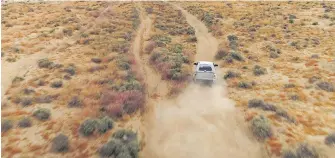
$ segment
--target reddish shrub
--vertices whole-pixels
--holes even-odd
[[[110,115],[115,116],[122,116],[122,114],[127,113],[129,114],[134,112],[138,109],[143,107],[144,103],[145,100],[144,95],[141,91],[135,90],[131,90],[133,91],[128,91],[120,92],[110,91],[104,92],[101,101],[102,106],[106,108],[105,109]]]
[[[157,45],[156,42],[152,41],[148,41],[150,42],[146,45],[145,50],[145,52],[150,54]]]

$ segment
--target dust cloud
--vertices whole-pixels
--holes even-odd
[[[178,158],[215,158],[219,157],[250,158],[258,158],[265,157],[264,151],[260,144],[253,139],[243,119],[234,106],[234,102],[225,97],[225,87],[224,83],[218,83],[210,88],[192,84],[179,96],[174,100],[163,101],[157,104],[152,121],[147,129],[145,157],[172,158],[170,157]]]

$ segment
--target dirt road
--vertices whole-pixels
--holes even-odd
[[[224,156],[228,157],[243,158],[247,157],[256,158],[264,157],[261,146],[251,137],[247,127],[244,122],[241,114],[235,109],[233,101],[226,97],[226,92],[225,83],[222,81],[212,88],[200,87],[196,85],[189,85],[187,89],[179,96],[175,99],[163,100],[155,103],[153,114],[146,116],[146,145],[142,153],[143,157],[151,157],[168,158],[172,157],[181,158],[191,157],[196,158],[201,158],[206,157],[211,158]],[[177,8],[181,9],[188,22],[195,30],[195,34],[198,40],[197,45],[197,49],[196,60],[205,60],[212,61],[217,50],[218,44],[217,40],[209,33],[205,25],[195,17],[176,5]]]

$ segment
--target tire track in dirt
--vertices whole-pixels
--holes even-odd
[[[173,99],[163,100],[155,104],[153,111],[153,115],[147,118],[146,136],[151,138],[146,138],[146,145],[142,152],[143,157],[149,157],[168,158],[172,157],[179,158],[188,158],[186,157],[198,158],[209,157],[207,158],[222,157],[227,157],[244,158],[248,157],[253,158],[257,158],[266,157],[261,146],[254,139],[251,135],[244,121],[241,113],[235,109],[234,102],[226,97],[226,90],[224,81],[219,80],[217,84],[210,88],[191,84],[177,98]],[[198,40],[197,45],[197,53],[195,58],[197,61],[202,60],[213,61],[218,45],[217,40],[209,33],[205,25],[194,16],[190,14],[177,5],[173,5],[177,8],[180,9],[186,18],[188,23],[195,29],[195,34]]]

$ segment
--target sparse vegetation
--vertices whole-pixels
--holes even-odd
[[[248,89],[252,88],[252,85],[249,83],[242,81],[238,83],[238,86],[239,88]]]
[[[240,77],[240,73],[239,73],[233,71],[229,71],[224,75],[224,79],[227,79]]]
[[[99,151],[100,156],[103,157],[111,157],[113,156],[118,157],[122,157],[137,158],[139,150],[140,150],[139,145],[137,138],[137,135],[131,131],[122,129],[120,130],[115,132],[113,135],[112,139],[101,147]]]
[[[23,107],[24,107],[28,106],[32,104],[32,98],[28,97],[23,97],[25,98],[21,98],[21,103]]]
[[[93,134],[96,129],[97,123],[97,121],[93,119],[87,119],[80,125],[79,132],[84,136],[89,136]]]
[[[6,132],[10,130],[13,126],[13,121],[6,119],[2,119],[1,122],[1,132]]]
[[[327,136],[326,135],[325,141],[324,141],[326,145],[331,146],[335,146],[335,133],[334,132],[332,133]]]
[[[100,133],[104,133],[113,128],[114,124],[113,120],[107,116],[106,116],[102,118],[98,121],[98,126],[97,128],[99,132]]]
[[[305,143],[301,143],[296,150],[296,151],[298,158],[319,158],[320,155],[319,154],[315,148],[315,147],[308,145],[310,144]]]
[[[33,112],[33,116],[37,119],[43,121],[47,120],[49,119],[51,114],[49,109],[44,108],[41,108],[37,109],[37,110]]]
[[[69,102],[68,101],[68,106],[71,107],[81,107],[82,105],[82,100],[77,96],[73,96]]]
[[[317,86],[321,89],[328,92],[334,92],[335,91],[335,87],[332,83],[326,82],[321,82],[317,83]]]
[[[251,120],[251,129],[254,135],[258,140],[263,141],[268,138],[272,136],[273,134],[270,123],[269,123],[268,119],[261,115],[261,116],[256,117]]]
[[[267,73],[267,70],[264,68],[258,65],[255,65],[253,69],[253,73],[256,77],[257,76],[263,75]]]
[[[51,83],[51,87],[54,88],[59,88],[63,86],[63,82],[60,80],[56,80],[58,81],[54,81]]]
[[[53,139],[52,143],[52,147],[51,147],[53,152],[67,152],[69,149],[69,141],[67,136],[63,134],[59,134]]]
[[[22,117],[18,123],[18,126],[22,128],[24,128],[31,127],[32,123],[31,119],[28,117],[23,117],[23,119]]]

